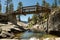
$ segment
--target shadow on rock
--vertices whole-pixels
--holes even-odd
[[[48,33],[59,37],[60,37],[60,31],[51,31]]]

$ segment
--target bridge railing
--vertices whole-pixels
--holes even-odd
[[[33,7],[28,7],[22,8],[23,12],[25,12],[36,11],[36,7],[35,6]]]
[[[22,7],[22,8],[18,10],[18,14],[26,14],[37,13],[47,12],[51,10],[50,9],[37,5],[33,5],[35,6],[30,6]]]

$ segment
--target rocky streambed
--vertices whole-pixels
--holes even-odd
[[[33,37],[40,38],[44,33],[43,32],[39,33],[36,33],[29,29],[26,30],[26,27],[24,30],[23,26],[16,25],[10,24],[2,24],[4,25],[0,25],[0,39],[7,39],[5,38],[10,39],[25,39]]]
[[[24,26],[17,25],[11,24],[13,23],[5,24],[1,24],[0,22],[0,39],[3,38],[9,38],[10,39],[15,37],[17,33],[18,34],[19,33],[20,35],[21,32],[25,32],[26,30],[22,27]]]

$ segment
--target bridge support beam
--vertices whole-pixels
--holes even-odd
[[[20,19],[20,15],[18,15],[18,20],[16,21],[22,21]]]

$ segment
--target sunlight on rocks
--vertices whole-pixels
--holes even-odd
[[[40,40],[37,38],[33,37],[28,40]]]

